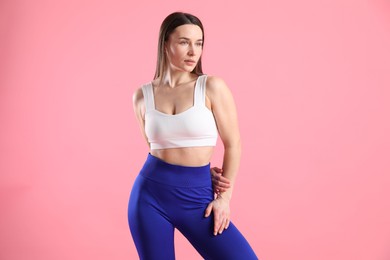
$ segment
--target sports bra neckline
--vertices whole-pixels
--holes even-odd
[[[162,112],[156,109],[155,103],[155,99],[154,94],[152,81],[149,82],[150,88],[151,86],[151,92],[152,108],[153,109],[149,111],[154,111],[159,114],[165,116],[170,117],[174,117],[183,115],[193,110],[198,107],[196,103],[196,88],[197,90],[199,83],[199,79],[204,75],[201,75],[197,77],[193,91],[193,102],[192,106],[183,111],[179,113],[174,114],[170,114]]]

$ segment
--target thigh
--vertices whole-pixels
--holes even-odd
[[[130,196],[128,208],[128,220],[131,233],[140,258],[141,259],[149,260],[168,259],[175,259],[174,252],[174,228],[157,202],[154,193],[156,187],[153,187],[154,183],[139,175],[135,181]]]
[[[200,254],[206,259],[222,259],[226,260],[230,259],[234,260],[239,259],[244,259],[248,260],[253,259],[258,259],[253,250],[245,238],[231,221],[229,225],[228,229],[224,230],[223,233],[216,236],[213,235],[213,227],[214,223],[212,214],[207,218],[204,217],[204,211],[206,207],[204,209],[200,210],[196,213],[186,214],[179,225],[176,226],[180,231],[189,241]]]

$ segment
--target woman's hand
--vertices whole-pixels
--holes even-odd
[[[214,235],[217,235],[217,233],[222,234],[223,230],[228,228],[230,221],[230,211],[229,200],[218,195],[217,198],[210,202],[208,206],[205,211],[205,217],[209,217],[212,211],[213,211],[214,219]]]
[[[214,192],[218,194],[225,191],[229,188],[230,188],[230,183],[229,179],[225,178],[222,174],[223,170],[217,167],[214,167],[210,169],[210,171],[212,179],[213,188]]]

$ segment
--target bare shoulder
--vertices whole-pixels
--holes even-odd
[[[210,91],[218,91],[218,89],[228,88],[226,83],[221,77],[217,76],[207,76],[207,79],[206,84],[208,89],[210,89]]]
[[[133,104],[136,105],[142,102],[144,98],[142,90],[142,87],[138,87],[133,93],[132,100],[133,100]]]
[[[133,101],[133,109],[138,119],[144,119],[144,115],[146,110],[144,103],[145,104],[142,88],[142,86],[139,86],[133,93],[132,99]]]
[[[217,98],[222,95],[222,96],[227,94],[230,95],[231,93],[229,88],[226,83],[221,77],[215,76],[208,76],[207,79],[206,84],[207,90],[207,94],[211,99],[216,98]]]

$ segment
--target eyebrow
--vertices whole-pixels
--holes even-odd
[[[179,39],[191,40],[189,38],[185,37],[179,37]],[[202,39],[198,39],[197,41],[204,41]]]

